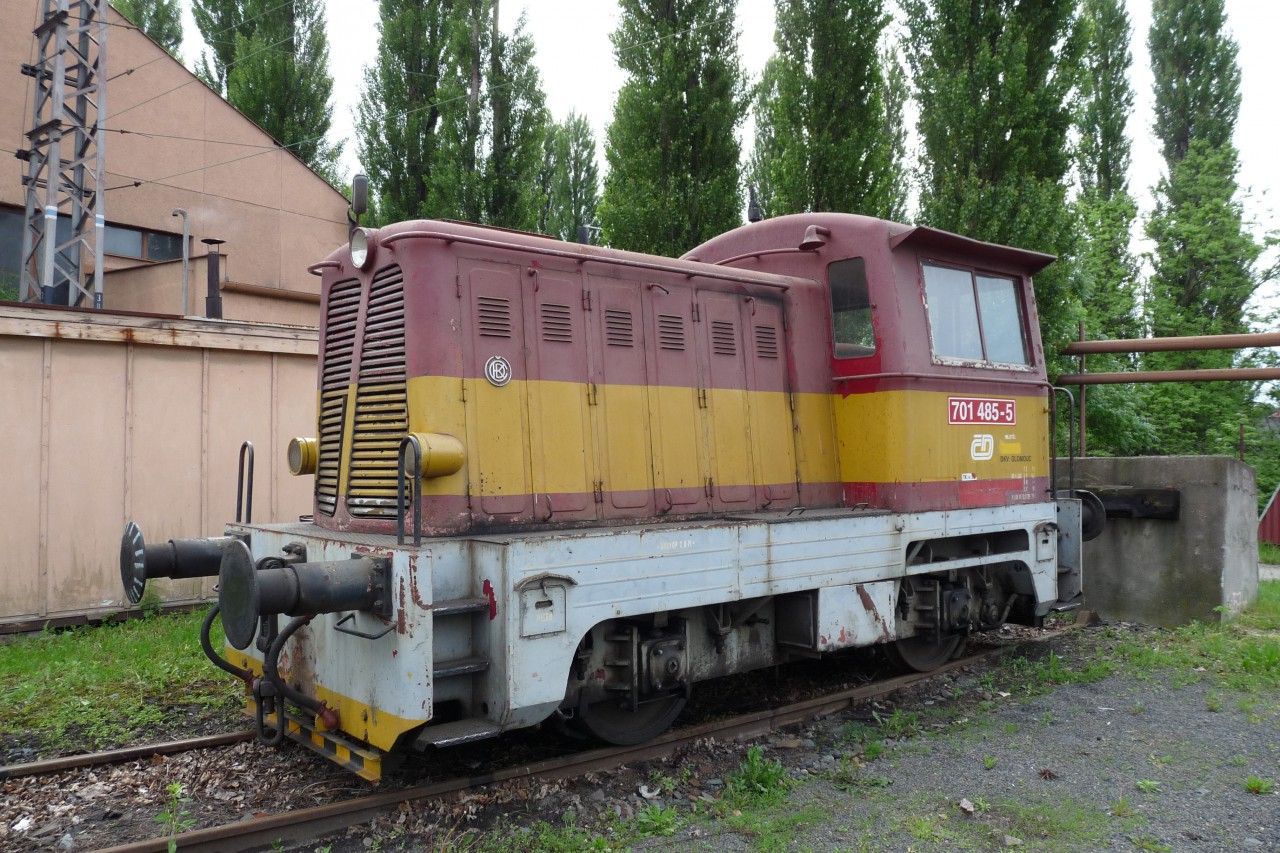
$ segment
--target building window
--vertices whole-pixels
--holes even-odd
[[[140,259],[143,257],[143,232],[134,229],[108,225],[105,227],[103,251],[107,254]]]
[[[952,267],[924,263],[923,273],[934,357],[941,359],[988,363],[992,365],[1029,365],[1024,331],[1023,312],[1016,279]]]
[[[852,358],[868,356],[875,354],[875,340],[872,322],[872,308],[870,300],[864,258],[851,258],[831,263],[828,268],[828,281],[831,295],[834,353],[836,358]]]

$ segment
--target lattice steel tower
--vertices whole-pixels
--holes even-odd
[[[38,48],[35,64],[21,66],[24,74],[35,79],[35,96],[27,146],[18,156],[26,161],[26,217],[22,244],[21,299],[76,306],[89,299],[94,308],[102,308],[105,165],[103,128],[106,109],[107,0],[41,0],[40,24],[34,30]],[[85,282],[86,261],[92,262],[92,283]]]

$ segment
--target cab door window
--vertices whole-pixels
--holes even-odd
[[[936,359],[982,362],[992,365],[1028,365],[1029,361],[1024,333],[1023,312],[1016,279],[977,272],[971,270],[925,263],[923,273],[933,353]]]
[[[832,308],[834,354],[836,358],[853,358],[874,355],[876,346],[872,320],[872,308],[869,294],[864,258],[851,258],[834,262],[829,265],[828,274]]]

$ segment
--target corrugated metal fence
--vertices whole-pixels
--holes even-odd
[[[217,535],[234,514],[237,452],[242,441],[251,439],[257,451],[253,517],[258,521],[292,519],[311,510],[311,479],[290,477],[283,462],[288,439],[314,432],[317,330],[299,327],[0,305],[0,629],[38,620],[107,613],[124,605],[118,567],[120,533],[127,519],[138,520],[150,542],[185,536]],[[162,598],[172,603],[197,601],[209,594],[211,580],[154,583]]]
[[[1280,487],[1278,487],[1271,497],[1260,518],[1258,530],[1258,541],[1280,545],[1280,501],[1277,501],[1277,497],[1280,493]]]

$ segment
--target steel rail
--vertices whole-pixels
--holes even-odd
[[[706,737],[737,739],[761,735],[808,719],[828,716],[867,700],[880,697],[964,667],[1061,637],[1075,630],[1070,626],[1036,638],[991,649],[955,660],[927,673],[912,673],[843,690],[779,707],[744,714],[673,731],[641,745],[600,748],[502,769],[490,773],[405,788],[193,830],[175,836],[146,839],[102,849],[101,853],[164,853],[172,840],[185,853],[211,853],[215,851],[239,851],[251,848],[313,839],[371,821],[388,809],[409,802],[449,796],[489,784],[525,778],[556,780],[613,768],[630,763],[666,757],[680,747]]]
[[[242,731],[159,743],[133,746],[93,753],[65,756],[26,763],[0,767],[0,781],[32,776],[47,775],[66,770],[123,763],[134,760],[149,758],[156,755],[166,755],[237,744],[254,739],[254,732]]]

